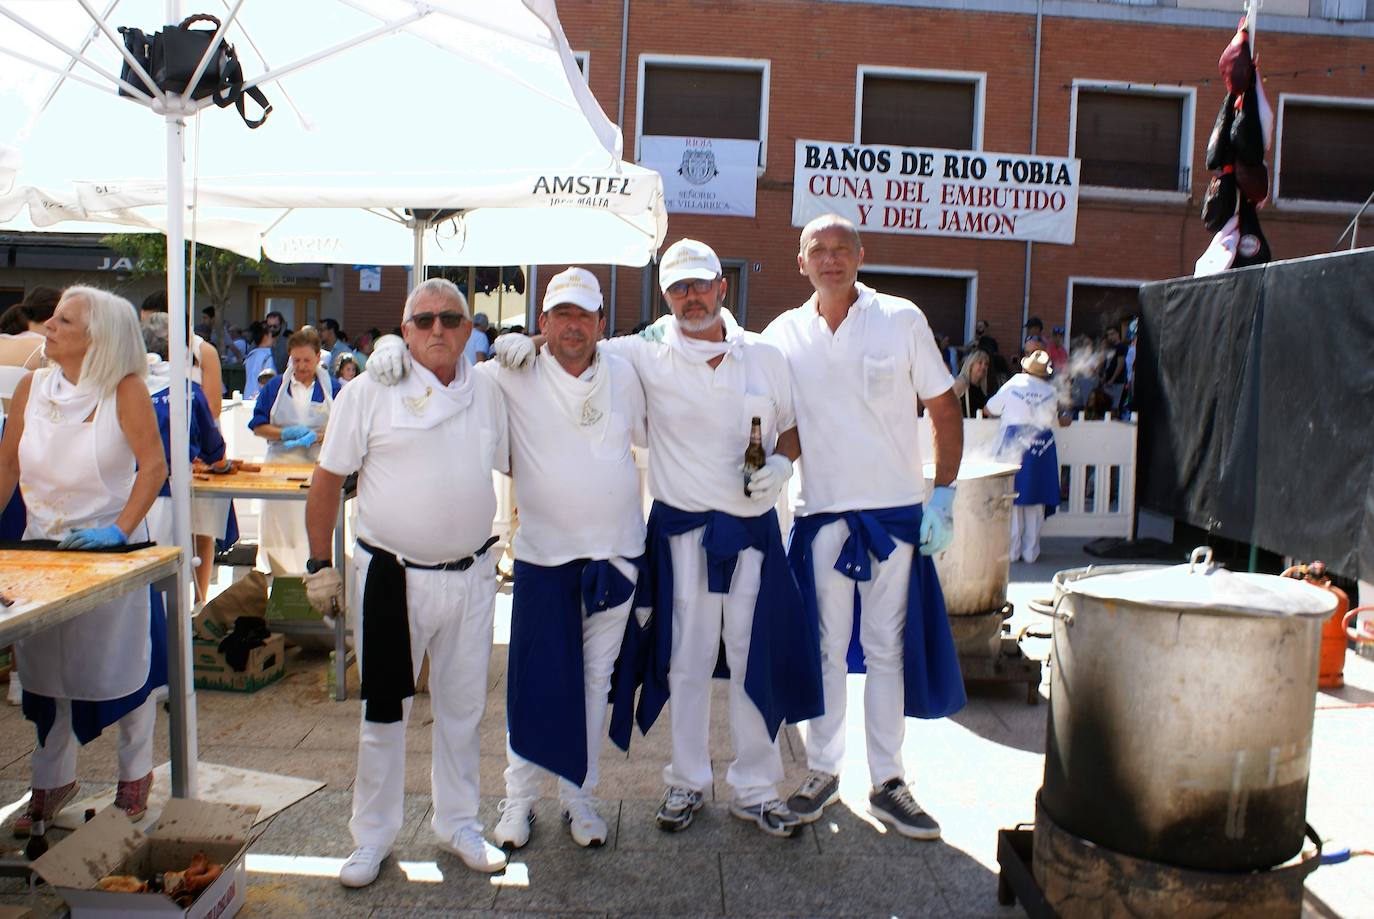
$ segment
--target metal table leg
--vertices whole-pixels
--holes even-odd
[[[174,797],[193,798],[197,795],[196,764],[198,760],[197,721],[192,672],[191,633],[189,618],[186,614],[187,586],[183,578],[185,565],[181,565],[176,575],[154,582],[153,588],[162,592],[166,599],[168,653],[169,725],[170,762],[172,787],[171,793]]]
[[[335,649],[334,657],[335,675],[336,701],[345,701],[348,697],[346,678],[348,664],[346,643],[349,602],[350,580],[346,552],[346,497],[341,497],[334,535],[334,558],[343,582],[344,608],[335,618],[334,627]]]

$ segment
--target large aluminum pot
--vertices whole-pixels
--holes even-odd
[[[1216,871],[1267,869],[1295,855],[1302,848],[1321,625],[1334,607],[1334,595],[1292,579],[1228,572],[1211,564],[1210,550],[1197,550],[1192,564],[1181,566],[1112,566],[1060,571],[1055,580],[1050,716],[1042,803],[1049,815],[1064,829],[1117,852],[1175,866]]]
[[[962,464],[956,483],[954,538],[949,546],[934,557],[956,648],[961,656],[996,657],[1001,651],[1001,629],[1009,577],[1010,515],[1014,497],[1014,477],[1019,467],[1013,464],[987,462]],[[926,464],[927,485],[933,483],[934,464]]]

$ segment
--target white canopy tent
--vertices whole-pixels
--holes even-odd
[[[198,240],[257,257],[259,248],[274,260],[479,265],[580,261],[640,265],[651,259],[667,230],[658,175],[620,162],[621,137],[587,90],[556,16],[553,0],[261,0],[205,0],[203,9],[184,9],[180,0],[107,0],[100,10],[89,0],[0,0],[0,143],[0,224],[18,228],[164,230],[169,254],[181,251],[191,225]],[[223,40],[235,45],[250,86],[260,86],[276,109],[264,126],[251,132],[232,110],[158,90],[142,67],[124,82],[119,69],[131,59],[116,29],[123,24],[152,31],[191,12],[210,12],[224,20],[209,53]],[[172,750],[174,795],[195,795],[195,729],[187,628],[170,622],[173,717],[181,720],[181,748]],[[172,258],[167,269],[172,377],[187,380],[185,264]],[[189,468],[171,465],[176,543],[189,547]],[[172,456],[187,453],[185,402],[173,399]],[[431,225],[409,212],[459,211]]]

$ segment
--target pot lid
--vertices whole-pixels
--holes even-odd
[[[1286,617],[1328,617],[1336,607],[1335,594],[1298,580],[1271,575],[1232,572],[1213,562],[1211,548],[1200,547],[1194,550],[1188,564],[1173,566],[1141,566],[1132,570],[1060,580],[1062,592],[1108,601],[1122,601],[1174,610],[1208,610],[1242,615]]]

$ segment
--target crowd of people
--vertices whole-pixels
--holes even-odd
[[[554,774],[568,832],[583,847],[605,843],[608,829],[594,802],[603,736],[625,747],[669,708],[671,745],[656,824],[670,833],[688,829],[714,781],[709,738],[711,681],[723,648],[733,759],[725,772],[733,815],[772,836],[789,836],[836,800],[845,748],[847,673],[865,671],[863,716],[872,814],[909,839],[938,839],[939,823],[914,800],[901,754],[907,718],[944,718],[964,706],[964,691],[933,556],[951,544],[965,415],[1000,417],[1004,458],[1020,463],[1010,556],[1035,560],[1040,521],[1059,502],[1054,437],[1066,353],[1032,321],[1014,375],[984,323],[963,350],[938,342],[917,306],[858,282],[864,247],[853,224],[833,214],[810,222],[801,234],[797,265],[815,292],[757,334],[744,331],[724,307],[729,284],[711,247],[685,238],[665,251],[658,274],[668,314],[636,334],[606,339],[602,295],[595,274],[571,267],[548,282],[535,336],[493,330],[449,280],[427,279],[408,296],[397,335],[361,334],[355,348],[334,319],[292,330],[273,312],[228,346],[251,373],[252,429],[269,443],[268,461],[315,464],[304,515],[283,501],[263,512],[261,539],[274,573],[303,573],[308,602],[326,616],[354,613],[364,702],[350,827],[357,847],[338,875],[347,887],[371,884],[402,826],[406,723],[422,660],[428,655],[433,716],[433,828],[442,846],[476,871],[500,871],[510,850],[528,844],[544,776]],[[22,535],[74,549],[111,549],[147,538],[171,541],[166,482],[171,462],[199,462],[213,474],[230,468],[218,427],[225,349],[189,333],[192,386],[190,457],[170,456],[166,300],[150,296],[140,310],[109,292],[78,286],[61,293],[40,327],[0,338],[19,366],[41,363],[17,388],[0,445],[0,501],[21,500]],[[76,748],[116,723],[120,732],[118,805],[135,817],[147,806],[154,692],[166,681],[165,622],[157,597],[142,590],[19,646],[24,713],[38,728],[31,797],[18,829],[49,821],[76,793]],[[506,790],[491,844],[478,817],[479,724],[485,704],[496,586],[493,470],[512,475],[521,522],[516,532],[507,704]],[[343,572],[332,554],[341,484],[358,474],[353,612],[344,610]],[[782,791],[781,726],[804,721],[808,774],[790,795]],[[208,501],[193,512],[197,555],[235,536],[233,510]],[[793,533],[785,543],[775,506],[805,455]],[[631,445],[649,448],[652,509],[645,521]],[[928,490],[914,403],[921,401],[932,428],[934,483]],[[1101,387],[1115,386],[1130,360],[1111,350]],[[43,462],[58,451],[81,462]]]

